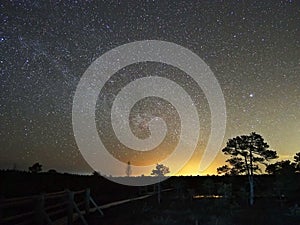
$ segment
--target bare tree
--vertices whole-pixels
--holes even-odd
[[[126,169],[126,173],[127,177],[130,177],[132,173],[131,165],[130,161],[128,161]]]
[[[296,153],[294,157],[295,167],[296,172],[299,172],[300,174],[300,152]]]

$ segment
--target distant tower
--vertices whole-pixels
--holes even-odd
[[[126,173],[127,177],[131,177],[130,176],[132,173],[131,164],[129,160],[127,164]]]

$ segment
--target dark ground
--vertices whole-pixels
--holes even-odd
[[[287,176],[281,177],[263,175],[255,177],[255,191],[256,197],[254,207],[249,207],[247,198],[248,194],[248,190],[247,177],[243,176],[231,177],[227,176],[187,177],[172,177],[161,184],[163,189],[173,188],[173,191],[163,192],[162,195],[161,204],[158,204],[157,195],[148,198],[127,203],[118,206],[114,206],[103,210],[105,215],[103,217],[98,213],[91,214],[88,219],[90,225],[160,225],[201,225],[300,225],[300,213],[291,216],[291,208],[296,204],[300,205],[300,176],[297,174],[290,177]],[[92,196],[99,206],[112,202],[131,198],[143,195],[146,193],[144,188],[126,186],[113,183],[100,176],[84,176],[54,173],[42,173],[34,174],[25,172],[11,171],[0,171],[0,197],[5,198],[18,197],[60,191],[67,189],[74,191],[90,188]],[[222,195],[222,198],[207,198],[193,199],[192,196],[197,194],[202,195]],[[226,199],[222,192],[222,188],[224,184],[230,187]],[[153,191],[154,186],[149,186],[147,191]],[[81,221],[77,221],[75,225],[80,225]]]
[[[105,215],[101,216],[99,213],[95,213],[90,216],[88,220],[90,225],[178,225],[192,225],[196,224],[209,225],[293,225],[300,225],[300,215],[293,216],[289,215],[290,211],[287,207],[281,207],[279,201],[275,199],[257,199],[254,207],[251,208],[246,205],[239,204],[233,201],[224,199],[190,199],[174,198],[175,193],[173,191],[164,193],[161,204],[158,204],[156,195],[147,199],[128,203],[103,210]],[[81,225],[80,220],[75,225]]]

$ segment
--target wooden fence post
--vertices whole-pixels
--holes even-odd
[[[43,213],[44,209],[44,201],[45,199],[43,194],[38,196],[37,195],[36,202],[36,211],[35,209],[36,213],[35,218],[37,224],[42,225],[44,224],[44,217]]]
[[[1,194],[0,197],[0,224],[4,223],[3,222],[3,212],[2,203],[4,199],[4,198]]]
[[[85,209],[86,215],[89,215],[90,211],[90,190],[88,187],[85,191]]]
[[[74,193],[67,189],[66,191],[67,195],[68,202],[67,211],[68,215],[67,216],[68,220],[67,220],[68,222],[67,223],[68,225],[72,225],[73,223],[73,205],[74,197]]]

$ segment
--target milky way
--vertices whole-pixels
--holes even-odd
[[[209,66],[218,80],[225,96],[227,111],[227,127],[224,143],[230,137],[255,131],[262,134],[271,147],[277,151],[282,158],[289,158],[300,149],[300,6],[299,1],[193,1],[186,2],[168,1],[133,1],[105,3],[98,1],[72,1],[68,2],[52,1],[45,3],[37,1],[7,1],[1,4],[1,22],[0,40],[1,52],[0,65],[1,71],[0,88],[0,168],[11,168],[14,164],[20,169],[26,169],[35,162],[40,162],[45,170],[54,168],[60,171],[79,172],[88,172],[92,170],[81,156],[74,139],[72,127],[72,102],[76,87],[82,75],[92,62],[107,51],[125,43],[141,40],[162,40],[175,43],[191,50],[203,59]],[[110,146],[115,147],[119,145],[118,141],[103,132],[107,125],[105,121],[117,90],[134,78],[153,75],[162,76],[175,80],[190,93],[200,114],[201,134],[199,147],[191,161],[183,171],[182,174],[197,174],[197,163],[207,140],[209,132],[210,113],[205,96],[186,74],[171,67],[157,63],[142,63],[120,70],[106,85],[99,96],[96,113],[99,133]],[[158,101],[161,106],[156,109],[146,109],[154,99],[147,99],[132,110],[137,113],[132,115],[132,129],[135,134],[143,138],[147,133],[147,127],[142,124],[155,114],[161,115],[167,122],[178,117],[171,105],[163,101]],[[215,162],[207,172],[215,172],[216,168],[224,160],[220,153]],[[170,147],[177,141],[176,132],[166,140]],[[176,130],[179,126],[176,118],[169,128]],[[167,146],[161,157],[171,150]],[[129,160],[127,155],[123,161]]]

